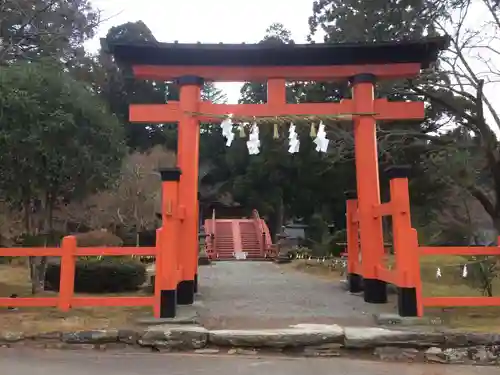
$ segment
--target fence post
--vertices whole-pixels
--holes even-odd
[[[390,191],[392,211],[393,237],[393,241],[396,263],[398,298],[398,311],[401,316],[418,316],[417,284],[420,274],[417,259],[417,265],[414,260],[418,258],[417,249],[415,246],[414,232],[411,223],[408,178],[410,170],[410,166],[394,166],[386,169],[386,173],[390,180]]]
[[[423,297],[422,290],[421,270],[420,265],[420,256],[418,238],[418,234],[416,229],[412,228],[411,234],[412,236],[412,244],[411,249],[414,250],[410,253],[412,258],[411,261],[413,265],[412,269],[416,290],[417,317],[422,317],[424,313]]]
[[[75,254],[76,254],[77,242],[76,237],[72,236],[65,236],[62,241],[60,275],[59,300],[58,306],[61,311],[65,312],[69,311],[71,307],[71,303],[74,293],[76,259]]]
[[[178,239],[180,223],[179,214],[179,184],[181,173],[180,168],[166,168],[160,170],[162,181],[162,218],[161,245],[159,249],[161,253],[160,260],[160,274],[157,269],[156,277],[161,278],[161,284],[160,301],[160,318],[172,318],[176,316],[176,310],[177,304],[182,302],[187,298],[191,300],[194,298],[194,281],[190,283],[178,283],[179,244]]]
[[[362,292],[363,288],[362,283],[362,276],[358,273],[360,269],[359,254],[359,244],[358,223],[354,223],[354,217],[357,210],[357,196],[355,191],[345,191],[346,203],[346,210],[347,252],[348,253],[347,260],[347,277],[349,289],[349,292],[354,293]]]
[[[163,252],[162,249],[162,228],[158,228],[156,231],[156,244],[155,267],[154,294],[154,303],[153,310],[155,318],[161,318],[161,297],[162,285],[161,276],[163,273],[161,269]]]

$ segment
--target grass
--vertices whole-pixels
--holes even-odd
[[[62,313],[56,308],[21,308],[17,310],[9,310],[5,308],[0,308],[0,331],[10,331],[25,332],[31,334],[56,331],[69,331],[114,328],[133,328],[137,318],[152,314],[152,307],[86,307],[72,309],[67,313]],[[29,281],[29,274],[27,266],[21,265],[0,265],[0,297],[7,297],[14,293],[21,297],[30,297],[31,287]],[[55,296],[55,292],[45,292],[40,296]]]
[[[344,278],[337,269],[337,271],[333,270],[323,263],[319,263],[314,260],[306,261],[308,260],[295,260],[294,262],[282,264],[281,267],[285,269],[295,270],[299,271],[319,277],[326,279],[339,281]]]
[[[13,311],[6,308],[0,308],[0,330],[19,331],[30,333],[83,330],[111,328],[133,328],[137,318],[152,315],[151,307],[87,307],[73,309],[67,313],[63,313],[54,308],[23,308]],[[423,291],[425,296],[481,296],[480,291],[472,287],[461,278],[459,268],[455,269],[445,266],[463,264],[467,260],[458,256],[423,257],[421,263],[421,271],[423,282]],[[500,332],[500,307],[482,308],[430,308],[426,309],[426,315],[440,317],[446,325],[454,328],[485,332]],[[0,297],[7,297],[14,293],[21,297],[30,295],[29,275],[27,265],[0,265]],[[314,260],[308,261],[301,260],[281,265],[285,269],[294,270],[314,275],[321,278],[338,281],[346,277],[340,274],[340,268],[335,269]],[[500,295],[500,279],[496,278],[493,289],[496,295]],[[442,278],[436,279],[436,267],[442,267]],[[42,295],[51,296],[56,294],[52,292],[46,292]]]
[[[424,296],[482,296],[482,292],[472,286],[462,277],[459,265],[469,262],[466,258],[459,256],[427,256],[421,258],[421,273]],[[425,316],[440,317],[444,324],[452,328],[481,332],[500,332],[500,306],[496,307],[475,307],[429,308],[425,309]],[[340,273],[340,269],[334,269],[327,263],[319,263],[315,260],[297,260],[289,264],[284,265],[284,267],[331,280],[338,280],[346,278]],[[500,278],[496,277],[493,283],[494,296],[500,296]],[[439,266],[442,272],[442,277],[438,279],[435,272]]]
[[[467,280],[462,277],[459,265],[467,263],[469,259],[459,256],[427,256],[421,258],[421,274],[423,286],[423,292],[424,296],[435,297],[453,296],[460,297],[479,297],[483,296],[481,290],[472,286]],[[440,317],[446,325],[455,328],[483,332],[500,332],[500,306],[494,306],[490,307],[456,307],[434,308],[426,308],[425,315]],[[492,282],[493,288],[493,296],[500,296],[500,278],[496,277]],[[436,279],[436,270],[440,266],[442,273],[442,278]]]

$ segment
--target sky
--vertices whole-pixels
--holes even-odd
[[[282,23],[292,34],[292,38],[298,43],[305,42],[309,31],[308,24],[308,19],[312,12],[312,0],[189,0],[183,1],[161,0],[91,0],[94,6],[102,11],[102,18],[107,20],[100,25],[97,37],[85,44],[92,51],[96,51],[99,47],[99,38],[105,36],[109,28],[128,22],[133,22],[141,20],[150,28],[157,39],[162,42],[170,42],[177,41],[187,43],[199,42],[206,43],[253,43],[260,41],[264,35],[268,26],[275,22]],[[239,91],[242,84],[228,83],[221,83],[217,85],[226,92],[230,103],[236,103],[239,98]]]
[[[304,43],[309,32],[308,19],[312,14],[313,0],[187,0],[183,1],[161,0],[91,0],[94,6],[102,11],[102,17],[105,21],[100,26],[97,37],[85,44],[90,51],[96,51],[99,47],[99,38],[105,36],[110,27],[125,23],[141,20],[150,28],[157,39],[162,42],[209,43],[254,43],[260,41],[265,34],[265,30],[273,23],[280,22],[292,33],[292,38],[298,43]],[[218,85],[227,95],[230,103],[237,103],[240,95],[241,83],[219,83]],[[488,13],[482,8],[476,6],[467,18],[473,29],[479,29],[477,24],[489,19]],[[492,99],[496,97],[500,84],[495,82],[485,84],[485,94]],[[483,57],[491,58],[496,66],[500,66],[500,54],[494,55],[483,49],[479,51]],[[484,71],[484,64],[473,57],[470,61],[475,71]],[[494,108],[498,111],[500,106],[496,100],[492,100]],[[500,72],[493,77],[500,81]],[[500,129],[494,128],[495,132],[500,135]],[[491,119],[489,112],[486,108],[487,117]],[[495,46],[500,40],[495,39]]]

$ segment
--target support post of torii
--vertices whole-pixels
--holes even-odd
[[[383,262],[384,248],[383,230],[381,216],[373,216],[373,209],[379,206],[381,201],[380,190],[376,132],[376,121],[373,116],[358,116],[354,121],[355,158],[358,202],[358,217],[360,229],[360,236],[362,261],[364,296],[365,302],[376,303],[387,303],[387,289],[385,281],[377,279],[376,266]],[[372,74],[368,73],[354,76],[351,80],[353,99],[356,112],[371,112],[375,111],[374,88],[376,77]],[[423,119],[423,103],[415,103],[420,105],[420,114]]]
[[[179,238],[181,239],[178,250],[181,276],[177,291],[177,300],[179,305],[186,305],[194,303],[194,295],[197,288],[198,277],[197,275],[199,246],[198,239],[198,201],[199,149],[200,131],[198,118],[189,114],[198,111],[201,98],[201,88],[203,84],[203,78],[196,76],[181,76],[176,81],[180,88],[180,97],[178,117],[178,150],[177,161],[180,168],[183,172],[179,186],[180,204],[184,206],[185,216],[180,228]]]

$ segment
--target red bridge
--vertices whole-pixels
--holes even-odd
[[[256,260],[271,259],[275,256],[269,229],[265,221],[261,219],[257,211],[253,210],[251,219],[216,219],[214,211],[211,219],[207,219],[204,224],[206,237],[205,242],[205,249],[209,258],[213,260]]]

